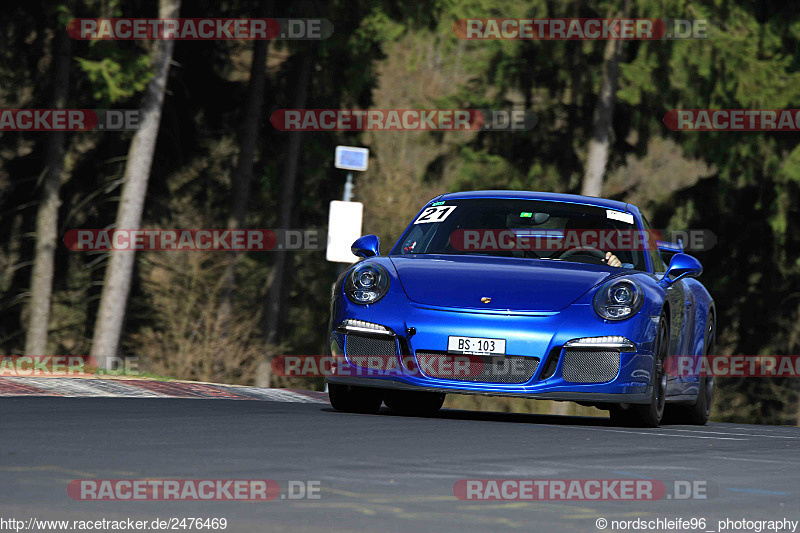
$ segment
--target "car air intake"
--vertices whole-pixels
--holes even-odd
[[[353,334],[346,334],[345,353],[349,362],[354,366],[371,367],[377,364],[374,358],[384,359],[379,366],[381,368],[388,368],[389,363],[394,362],[397,354],[395,338],[384,338]]]
[[[539,359],[534,357],[511,356],[497,357],[470,355],[457,355],[444,352],[424,351],[417,351],[416,356],[421,372],[429,377],[459,381],[497,383],[525,383],[532,378],[539,364]]]
[[[566,348],[562,368],[562,373],[564,381],[579,383],[601,383],[611,381],[617,376],[620,366],[620,351],[611,349],[578,349]]]
[[[561,354],[562,346],[557,346],[552,348],[544,364],[543,369],[539,376],[539,380],[544,380],[548,379],[554,375],[556,371],[558,363],[559,358]]]

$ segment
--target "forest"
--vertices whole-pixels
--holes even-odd
[[[327,227],[329,201],[341,199],[347,173],[332,165],[337,144],[370,148],[369,169],[355,177],[353,199],[364,204],[363,234],[378,234],[386,252],[424,202],[444,192],[496,189],[581,193],[636,203],[655,228],[674,231],[705,230],[716,236],[714,247],[693,253],[705,266],[702,278],[719,310],[717,352],[729,355],[798,354],[800,344],[800,132],[795,131],[682,131],[669,127],[668,113],[677,109],[800,109],[800,4],[775,1],[667,0],[432,0],[425,2],[386,0],[316,1],[210,0],[5,0],[0,7],[4,43],[0,48],[0,109],[67,109],[140,110],[149,120],[141,129],[121,131],[0,131],[0,350],[4,354],[84,354],[135,357],[146,374],[183,379],[323,390],[323,379],[290,379],[270,374],[270,359],[283,354],[324,354],[332,284],[342,266],[325,260],[325,249],[262,252],[148,251],[133,253],[72,251],[63,241],[68,231],[83,228],[241,228],[312,230]],[[536,127],[512,131],[281,131],[269,121],[274,112],[287,109],[515,109],[536,113]],[[121,40],[75,40],[66,29],[73,19],[118,17],[325,19],[331,34],[319,39]],[[461,39],[459,19],[484,18],[658,18],[708,21],[704,38],[638,40]],[[717,382],[713,420],[800,425],[797,379],[729,378]]]

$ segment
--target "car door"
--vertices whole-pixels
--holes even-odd
[[[686,298],[687,288],[682,279],[667,286],[665,299],[669,306],[670,314],[670,324],[668,356],[681,354],[686,344],[685,336],[686,308]],[[655,247],[653,242],[649,241],[647,250],[653,272],[657,279],[662,278],[667,269],[665,261],[669,261],[670,256],[664,258],[658,248]],[[667,390],[667,396],[681,394],[683,389],[683,383],[677,381],[675,376],[668,375]],[[646,218],[642,215],[642,224],[648,235],[656,235]]]
[[[666,298],[669,304],[670,314],[670,338],[668,356],[679,355],[683,353],[685,342],[685,327],[686,311],[685,309],[686,287],[682,279],[667,287],[666,292]],[[682,393],[683,385],[675,376],[668,375],[667,394],[668,396]]]

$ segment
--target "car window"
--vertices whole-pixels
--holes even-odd
[[[607,251],[616,255],[625,268],[646,270],[645,253],[634,242],[638,235],[633,214],[606,208],[561,202],[489,198],[451,200],[430,204],[414,219],[393,249],[390,255],[432,254],[483,255],[574,262],[602,265]]]
[[[652,239],[647,241],[652,244],[647,247],[647,251],[653,264],[653,272],[660,273],[666,272],[667,267],[662,258],[660,250],[655,245]],[[642,214],[642,220],[644,228],[648,235],[654,235],[652,228],[646,218]]]

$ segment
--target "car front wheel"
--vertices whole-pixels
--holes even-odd
[[[654,362],[651,381],[652,387],[650,402],[646,404],[622,405],[612,406],[610,410],[612,424],[618,425],[642,427],[658,427],[663,417],[665,405],[667,382],[667,376],[665,365],[668,353],[669,339],[669,319],[665,310],[659,319],[654,354]]]

